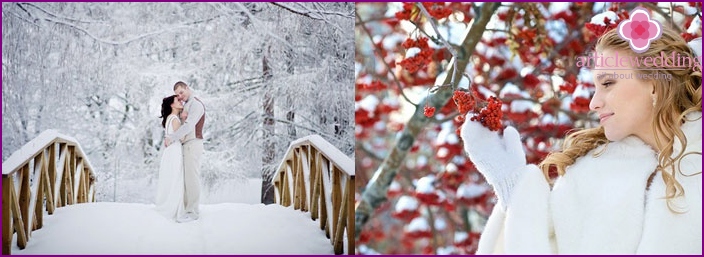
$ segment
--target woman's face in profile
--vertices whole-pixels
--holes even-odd
[[[175,109],[183,109],[183,104],[178,100],[175,96],[174,101],[171,105],[172,108]]]
[[[648,138],[654,138],[651,126],[654,115],[653,100],[653,85],[652,81],[640,79],[636,72],[628,61],[616,61],[620,64],[609,67],[599,67],[593,70],[593,79],[595,86],[595,91],[589,106],[592,111],[596,112],[605,131],[607,139],[611,141],[617,141],[634,134],[648,143]],[[614,59],[617,55],[619,59],[632,57],[627,53],[619,52],[608,50],[598,52],[605,58],[612,57],[608,62],[615,65]]]

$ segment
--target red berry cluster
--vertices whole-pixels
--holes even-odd
[[[441,19],[447,17],[453,13],[453,9],[449,6],[448,6],[443,2],[436,2],[438,3],[430,2],[422,2],[423,5],[431,16],[436,19]],[[418,16],[419,11],[416,6],[414,2],[403,2],[403,10],[396,13],[395,16],[398,20],[415,20]]]
[[[446,6],[445,2],[436,2],[438,3],[430,2],[424,2],[422,3],[430,15],[436,19],[441,19],[445,18],[449,16],[453,13],[453,10],[448,6]]]
[[[502,103],[498,98],[493,96],[489,97],[487,106],[481,109],[478,115],[474,116],[469,120],[474,121],[478,121],[484,126],[488,128],[492,131],[497,131],[502,128],[501,120],[503,113],[501,109]]]
[[[419,70],[428,64],[431,60],[434,51],[429,47],[428,42],[428,38],[423,37],[417,40],[413,40],[409,38],[404,41],[402,45],[404,48],[409,49],[415,47],[421,48],[421,52],[412,57],[402,60],[399,64],[409,72],[413,73]]]
[[[609,10],[616,13],[618,18],[612,25],[611,23],[612,21],[607,17],[604,18],[604,23],[607,26],[592,23],[588,23],[584,26],[592,33],[590,41],[600,37],[606,32],[613,29],[617,28],[620,22],[624,20],[629,19],[629,13],[624,10],[618,11],[616,5],[613,5]]]
[[[432,117],[434,115],[435,111],[435,107],[425,106],[424,109],[424,115],[427,117]]]
[[[357,91],[367,91],[376,92],[385,90],[388,86],[382,82],[376,80],[368,84],[364,83],[360,83],[356,84]]]
[[[455,90],[454,93],[452,99],[453,97],[454,102],[458,109],[459,113],[463,115],[470,111],[474,110],[476,105],[476,102],[475,97],[471,92]]]
[[[589,105],[590,101],[590,99],[582,97],[575,97],[570,105],[570,109],[578,113],[586,113],[590,111]]]
[[[696,34],[686,32],[682,32],[681,35],[683,39],[688,42],[698,37],[700,37]]]

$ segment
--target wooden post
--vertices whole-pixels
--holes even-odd
[[[305,179],[306,175],[305,168],[309,168],[310,165],[310,148],[312,147],[305,145],[307,146],[302,146],[303,151],[302,152],[304,158],[302,158],[300,170],[299,180],[300,194],[299,192],[300,199],[299,206],[301,211],[306,212],[308,211],[307,200],[307,187]],[[308,175],[310,178],[310,169],[309,169]]]
[[[341,191],[340,172],[334,164],[335,163],[329,162],[331,163],[332,177],[331,175],[332,187],[332,216],[333,214],[332,221],[332,234],[335,235],[337,231],[336,230],[338,226],[337,225],[340,214],[341,204]]]
[[[30,215],[29,210],[31,194],[30,185],[30,171],[29,162],[22,167],[21,172],[19,203],[20,211],[20,216],[23,222],[24,230],[28,237],[31,227],[29,215]]]
[[[326,236],[330,239],[330,232],[327,225],[328,221],[328,217],[327,208],[328,208],[326,200],[326,194],[324,184],[324,176],[329,176],[329,169],[322,169],[320,174],[318,184],[319,182],[320,194],[319,200],[320,208],[320,228],[325,230]],[[322,164],[328,166],[329,164],[327,160],[325,159]]]
[[[39,183],[36,189],[36,199],[34,208],[35,222],[36,226],[32,230],[40,229],[43,225],[43,210],[44,194],[43,187],[46,182],[44,176],[43,176],[46,165],[45,160],[45,155],[43,150],[34,160],[35,168],[35,179],[38,179],[38,181],[34,183]],[[39,163],[39,167],[37,167],[37,163]]]
[[[348,191],[349,196],[346,203],[347,207],[347,222],[346,226],[347,238],[347,247],[348,251],[347,251],[349,255],[355,255],[355,243],[354,239],[355,229],[355,210],[354,206],[355,202],[355,176],[349,176],[346,190]]]
[[[311,200],[310,198],[311,206],[311,216],[312,220],[318,219],[319,215],[319,207],[320,189],[320,185],[319,181],[321,180],[320,177],[321,172],[320,171],[320,154],[318,151],[315,155],[315,165],[311,169]]]
[[[302,158],[300,158],[301,150],[300,148],[296,148],[295,150],[294,148],[294,156],[293,154],[294,162],[294,166],[292,170],[292,175],[293,179],[292,183],[293,189],[293,200],[294,210],[298,210],[300,206],[299,207],[300,195],[300,190],[298,184],[298,178],[301,173],[300,170]]]
[[[338,217],[339,217],[335,231],[334,244],[334,250],[335,254],[342,254],[344,249],[344,237],[343,237],[347,221],[347,215],[346,217],[348,207],[347,204],[341,204]],[[349,197],[348,190],[344,190],[341,203],[346,203]],[[347,182],[349,185],[349,180]]]
[[[56,178],[57,174],[56,159],[57,157],[56,146],[53,142],[51,145],[50,143],[49,154],[48,168],[47,172],[48,178],[47,184],[49,187],[49,193],[47,193],[48,204],[47,205],[47,210],[50,215],[53,213],[56,207],[55,198]]]
[[[24,249],[28,240],[23,219],[20,208],[17,195],[16,195],[13,181],[11,176],[9,180],[10,188],[10,197],[11,215],[10,215],[13,219],[13,226],[17,233],[17,244],[20,249]]]
[[[2,199],[2,237],[3,241],[2,252],[3,255],[11,255],[11,247],[13,231],[11,215],[11,196],[9,192],[10,190],[14,190],[14,186],[11,182],[11,178],[3,174],[2,179],[2,186],[3,190]]]

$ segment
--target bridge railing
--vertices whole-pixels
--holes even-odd
[[[94,202],[95,192],[94,188],[95,180],[94,170],[82,148],[74,138],[60,134],[55,130],[47,130],[42,133],[15,152],[2,164],[2,237],[3,241],[2,250],[3,255],[10,254],[13,235],[17,233],[17,246],[23,250],[31,236],[32,231],[39,229],[43,226],[43,218],[44,208],[51,216],[56,208],[77,203]]]
[[[284,206],[291,206],[302,211],[309,211],[313,220],[319,219],[320,227],[331,241],[335,254],[343,254],[346,246],[348,254],[354,254],[354,198],[355,194],[354,183],[355,172],[353,160],[344,154],[335,147],[318,135],[312,135],[297,140],[291,143],[284,158],[278,167],[272,181],[275,188],[275,194],[276,202]]]

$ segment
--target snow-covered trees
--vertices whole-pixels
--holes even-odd
[[[513,125],[521,134],[529,163],[538,163],[549,152],[557,149],[569,129],[598,126],[598,120],[588,113],[588,105],[593,89],[590,71],[575,65],[576,58],[589,50],[597,36],[627,17],[630,11],[639,6],[649,9],[660,22],[676,29],[687,40],[701,36],[701,3],[434,3],[419,3],[357,3],[356,8],[356,100],[355,117],[357,185],[359,189],[356,226],[356,244],[359,253],[407,254],[414,253],[461,254],[474,253],[485,220],[495,203],[495,197],[486,182],[463,152],[462,143],[455,131],[465,121],[463,115],[473,100],[485,102],[490,97],[497,97],[502,102],[500,112],[495,101],[493,107],[503,117],[501,126]],[[492,120],[499,114],[489,113]],[[468,100],[468,94],[476,97]]]
[[[261,109],[264,92],[274,95],[274,163],[278,160],[292,138],[317,133],[351,156],[353,151],[353,44],[353,4],[345,3],[3,3],[3,159],[45,129],[53,128],[77,138],[89,155],[98,172],[98,199],[148,203],[152,200],[163,133],[159,118],[160,99],[173,93],[172,86],[179,79],[189,84],[206,105],[205,150],[202,172],[204,188],[215,188],[223,181],[262,176],[262,152],[263,142],[262,123],[266,115]],[[266,56],[271,67],[271,78],[265,81],[262,72],[262,59]],[[288,112],[296,114],[287,119]],[[295,128],[295,135],[288,132]]]

